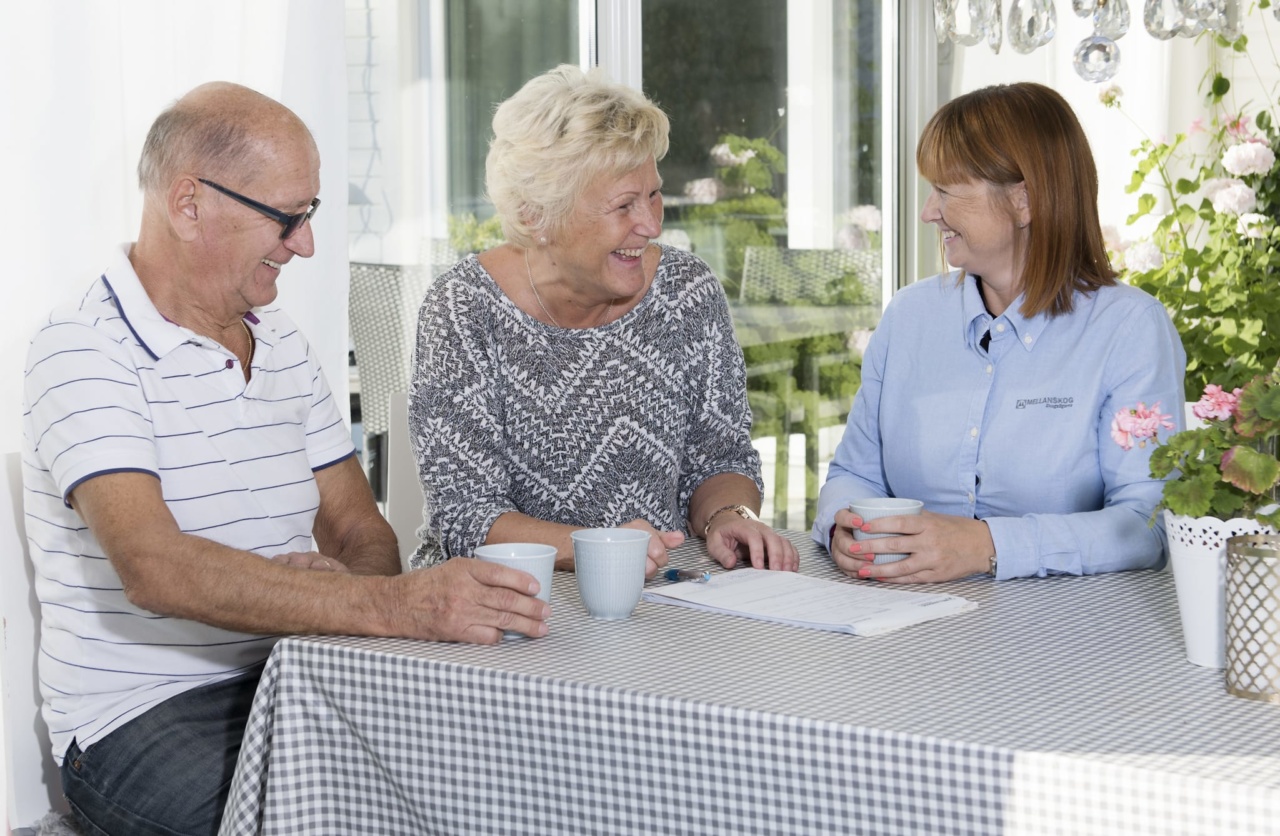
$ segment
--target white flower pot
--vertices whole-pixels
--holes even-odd
[[[1193,664],[1220,669],[1225,667],[1226,541],[1232,536],[1257,533],[1276,533],[1275,529],[1250,518],[1237,518],[1225,521],[1211,517],[1195,518],[1174,514],[1165,509],[1164,519],[1187,657]]]

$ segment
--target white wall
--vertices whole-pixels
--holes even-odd
[[[0,411],[0,454],[21,449],[20,386],[29,337],[43,316],[59,301],[81,294],[105,264],[109,247],[135,237],[141,205],[134,169],[144,134],[160,109],[199,83],[220,78],[246,84],[291,106],[314,132],[321,154],[322,206],[313,223],[318,255],[289,265],[282,276],[280,299],[315,345],[343,411],[347,405],[347,109],[343,0],[127,0],[51,0],[39,3],[0,3],[0,158],[7,162],[0,216],[0,242],[7,261],[5,278],[6,327],[0,330],[0,391],[9,392]],[[13,760],[0,764],[0,785],[6,788],[7,820],[12,827],[28,826],[47,810],[49,794],[37,768],[46,746],[25,725],[0,729],[5,750],[13,749]],[[0,584],[27,584],[16,526],[0,524]],[[6,641],[31,614],[5,594]],[[0,690],[19,699],[31,693],[31,681],[14,682],[0,679]]]

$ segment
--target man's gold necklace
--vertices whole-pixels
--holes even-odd
[[[251,367],[255,352],[256,342],[251,331],[248,327],[243,317],[240,322],[248,341],[248,350],[247,355],[243,363],[243,368],[247,374]]]
[[[564,328],[558,322],[545,305],[538,292],[535,284],[533,278],[529,260],[529,248],[524,248],[524,257],[529,284],[536,301],[544,314],[557,328]],[[597,327],[602,324],[609,318],[615,301],[611,299],[603,315],[592,327]]]

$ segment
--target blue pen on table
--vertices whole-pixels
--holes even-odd
[[[669,581],[690,581],[698,583],[705,583],[710,581],[712,574],[708,571],[701,571],[682,569],[669,568],[663,573],[663,577]]]

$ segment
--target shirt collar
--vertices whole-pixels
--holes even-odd
[[[203,343],[209,341],[189,329],[165,318],[157,309],[144,288],[129,259],[132,243],[124,243],[114,251],[112,262],[102,278],[123,319],[144,349],[155,359],[165,356],[178,347],[189,342]],[[251,324],[260,325],[259,318],[251,311],[244,316]]]
[[[1027,351],[1033,350],[1048,323],[1048,316],[1043,313],[1031,318],[1024,317],[1019,310],[1024,299],[1021,293],[1001,316],[993,318],[985,306],[975,276],[966,276],[964,281],[962,310],[967,331],[966,338],[971,345],[975,346],[989,327],[993,330],[993,339],[998,325],[1005,324],[1017,338],[1017,342]]]

